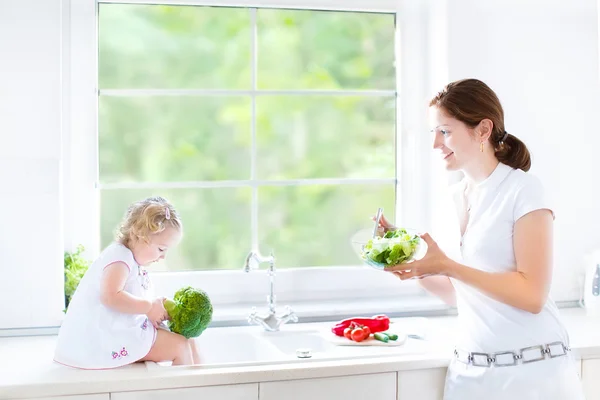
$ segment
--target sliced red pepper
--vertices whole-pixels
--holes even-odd
[[[371,333],[381,332],[389,329],[389,325],[390,321],[386,315],[378,315],[370,318],[362,317],[356,317],[343,320],[336,324],[332,329],[333,333],[338,336],[344,336],[344,329],[348,327],[354,323],[359,325],[368,326]]]

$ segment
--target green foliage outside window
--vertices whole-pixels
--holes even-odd
[[[101,190],[101,244],[106,247],[129,202],[157,193],[170,199],[182,214],[185,239],[160,268],[174,270],[238,269],[251,246],[252,189],[249,184],[252,167],[252,21],[250,9],[213,7],[104,4],[99,5],[99,143],[100,183],[121,186]],[[392,183],[316,184],[282,186],[268,185],[268,181],[331,178],[376,179],[395,178],[395,150],[396,96],[273,94],[259,93],[256,97],[256,138],[255,179],[267,183],[258,187],[258,240],[262,253],[274,251],[280,267],[360,265],[349,244],[351,234],[370,225],[369,216],[381,205],[393,219],[396,186]],[[395,20],[392,14],[260,9],[256,10],[256,90],[395,90],[394,45]],[[156,95],[123,93],[115,97],[101,92],[110,89],[212,89],[245,91],[226,95]],[[180,182],[246,181],[240,187],[177,187]],[[143,189],[121,188],[138,182],[148,185]],[[172,185],[167,189],[151,188],[157,183]]]

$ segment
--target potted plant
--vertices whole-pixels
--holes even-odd
[[[79,245],[74,252],[65,251],[64,256],[64,269],[65,291],[65,313],[73,295],[81,279],[84,275],[91,263],[81,255],[85,250],[83,245]]]

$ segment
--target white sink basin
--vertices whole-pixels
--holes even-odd
[[[196,339],[196,345],[201,359],[201,363],[200,367],[213,368],[235,365],[254,365],[267,364],[283,360],[286,356],[266,341],[258,337],[255,333],[237,329],[216,328],[210,329],[209,327],[201,336]],[[162,362],[158,363],[150,362],[145,362],[148,369],[159,367],[171,366],[171,362]]]
[[[321,335],[320,331],[312,330],[306,331],[291,331],[269,332],[265,332],[259,335],[261,338],[271,344],[281,352],[287,355],[295,355],[298,348],[307,348],[311,350],[313,354],[334,351],[337,347],[329,342]]]
[[[211,365],[236,363],[234,364],[265,362],[283,359],[282,354],[275,349],[265,341],[253,334],[248,332],[242,332],[228,331],[224,329],[214,330],[209,329],[197,339],[197,346],[200,353],[203,364],[211,364]]]

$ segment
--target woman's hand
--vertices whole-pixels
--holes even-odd
[[[379,225],[377,229],[378,233],[378,235],[383,236],[386,232],[396,230],[397,228],[387,220],[383,214],[382,213],[379,221]],[[373,222],[374,221],[376,220],[376,216],[372,217]]]
[[[422,278],[434,275],[447,275],[450,263],[449,262],[450,260],[428,233],[426,233],[419,236],[424,240],[428,247],[427,252],[422,259],[385,268],[386,271],[392,272],[401,279],[404,280],[415,278]]]
[[[168,319],[168,314],[163,305],[164,298],[161,297],[154,300],[150,309],[146,314],[148,318],[156,329],[163,321]]]

